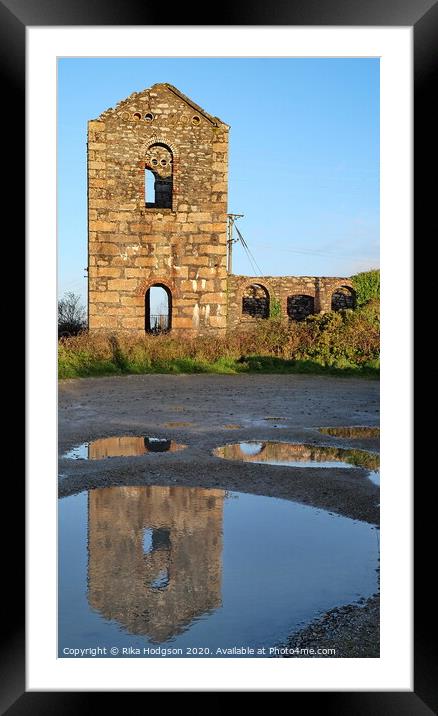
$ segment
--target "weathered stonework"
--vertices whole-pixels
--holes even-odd
[[[155,283],[166,287],[172,298],[172,330],[224,331],[226,327],[226,240],[228,125],[204,111],[170,85],[158,84],[140,93],[136,93],[88,123],[89,329],[137,332],[142,335],[145,330],[145,293]],[[145,194],[145,169],[154,173],[156,207]]]
[[[155,285],[162,286],[168,294],[170,327],[172,331],[219,334],[268,315],[274,301],[280,302],[281,312],[294,320],[300,320],[310,304],[308,299],[290,298],[297,295],[313,298],[314,312],[332,310],[332,293],[344,286],[343,293],[335,296],[333,307],[337,310],[354,302],[348,279],[304,277],[248,277],[227,275],[227,239],[228,125],[205,111],[171,85],[162,83],[130,96],[88,123],[88,310],[90,331],[128,332],[141,335],[148,329],[149,288]],[[154,196],[147,196],[147,172],[154,184]]]
[[[346,307],[354,306],[354,293],[350,279],[327,277],[309,277],[305,276],[297,277],[252,277],[233,275],[229,274],[228,279],[228,306],[227,319],[229,328],[236,328],[240,325],[251,325],[257,317],[244,310],[248,294],[248,289],[252,286],[258,287],[258,295],[262,296],[267,294],[269,298],[269,314],[273,312],[274,302],[278,307],[279,313],[284,316],[288,316],[291,320],[301,320],[302,316],[293,315],[292,307],[294,303],[293,299],[305,297],[311,300],[298,302],[309,305],[313,304],[313,313],[319,313]],[[344,303],[348,302],[351,306],[339,305],[342,300],[336,300],[340,289],[344,298]],[[263,310],[265,310],[265,299],[261,297]]]

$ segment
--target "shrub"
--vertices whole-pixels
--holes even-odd
[[[223,337],[211,336],[174,335],[170,334],[134,336],[128,334],[112,335],[82,333],[76,336],[61,339],[59,349],[59,374],[62,378],[91,375],[130,373],[187,373],[210,372],[220,373],[257,372],[330,372],[342,374],[375,374],[379,365],[379,301],[372,299],[354,311],[349,309],[312,316],[301,322],[291,322],[282,316],[257,320],[251,325],[229,333]]]
[[[372,300],[379,300],[380,296],[380,270],[371,270],[369,271],[359,273],[351,277],[352,284],[356,292],[356,300],[357,306],[361,306]]]

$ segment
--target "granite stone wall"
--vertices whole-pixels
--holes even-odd
[[[312,277],[304,276],[300,277],[286,276],[250,277],[229,274],[228,279],[228,325],[230,329],[236,328],[243,325],[250,325],[261,316],[260,313],[246,311],[247,295],[255,295],[264,296],[270,307],[269,314],[276,311],[281,315],[292,320],[301,320],[311,313],[319,313],[347,307],[354,307],[354,293],[350,279],[331,277]]]
[[[209,333],[220,334],[279,312],[291,320],[302,320],[309,314],[355,306],[349,279],[326,277],[249,277],[227,274],[228,125],[208,113],[170,84],[161,83],[130,96],[88,123],[88,302],[90,331],[125,332],[140,335],[151,329],[149,288],[159,285],[166,290],[170,311],[163,323],[174,332]]]
[[[226,237],[228,134],[229,127],[200,108],[171,85],[158,84],[139,93],[135,93],[88,124],[89,325],[91,331],[127,331],[143,335],[145,328],[145,295],[150,286],[157,284],[164,286],[172,293],[172,331],[187,330],[199,332],[226,331]],[[145,195],[145,171],[153,172],[155,187],[154,197]]]

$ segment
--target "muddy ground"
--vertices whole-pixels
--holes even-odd
[[[380,442],[376,438],[354,440],[321,434],[317,427],[358,425],[379,426],[379,382],[374,380],[302,375],[142,375],[66,380],[59,384],[59,494],[65,496],[88,489],[113,485],[171,485],[211,487],[288,499],[375,524],[379,524],[379,488],[368,479],[366,470],[354,468],[294,468],[224,460],[211,455],[214,447],[243,440],[279,440],[378,451]],[[188,446],[184,451],[164,453],[150,453],[130,458],[113,458],[101,461],[67,460],[62,457],[66,450],[85,441],[115,435],[146,435],[171,438]],[[351,640],[364,631],[378,635],[378,606],[371,599],[370,604],[349,611],[327,619],[324,626],[330,629],[343,656],[378,656],[367,643],[366,653],[360,648],[360,638]],[[293,643],[306,644],[306,630],[300,635],[294,635]],[[307,627],[307,642],[313,638]],[[264,420],[274,416],[283,420]],[[277,423],[288,427],[275,427]]]

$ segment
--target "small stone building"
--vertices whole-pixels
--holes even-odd
[[[161,83],[129,97],[88,123],[88,307],[90,331],[127,331],[138,335],[158,329],[200,333],[219,333],[270,315],[274,305],[292,320],[301,320],[312,313],[354,306],[354,294],[349,279],[313,277],[253,277],[237,276],[227,272],[227,203],[229,126],[217,117],[210,115],[172,85]],[[160,286],[166,294],[166,316],[152,316],[151,290]]]

